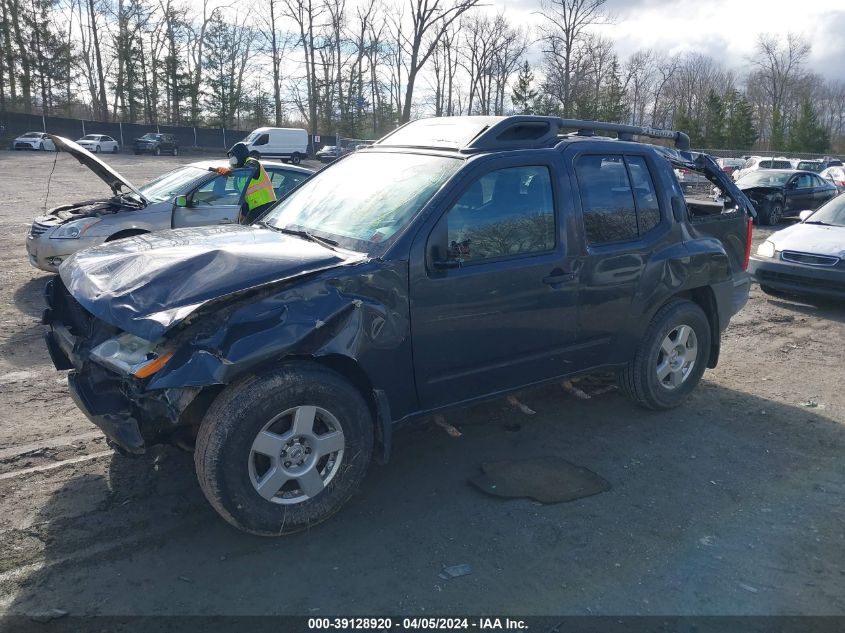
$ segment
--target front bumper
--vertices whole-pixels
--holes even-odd
[[[837,267],[827,267],[811,266],[774,259],[762,258],[752,256],[749,263],[749,271],[755,281],[761,285],[786,293],[827,298],[845,299],[845,270],[842,266],[842,261]]]
[[[48,236],[49,231],[39,236],[28,235],[26,241],[26,247],[30,264],[37,268],[49,272],[57,272],[62,262],[76,252],[88,248],[101,244],[105,241],[105,237],[88,235],[75,239],[53,239]]]

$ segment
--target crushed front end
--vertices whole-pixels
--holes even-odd
[[[144,453],[147,446],[160,443],[190,444],[200,420],[190,414],[191,406],[201,391],[199,387],[147,390],[148,379],[169,360],[169,353],[95,317],[83,308],[68,292],[59,276],[48,282],[44,292],[47,306],[41,321],[48,327],[45,337],[50,356],[57,370],[69,370],[68,382],[71,395],[80,410],[122,451],[132,454]]]

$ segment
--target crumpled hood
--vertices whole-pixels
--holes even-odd
[[[772,235],[767,239],[775,244],[776,250],[782,251],[786,250],[814,254],[845,258],[845,227],[828,226],[799,223],[777,232]]]
[[[771,186],[738,186],[738,188],[749,197],[759,196],[763,196],[783,191],[783,187]]]
[[[366,255],[334,252],[316,243],[263,228],[232,225],[170,230],[128,238],[78,252],[61,265],[60,275],[70,294],[87,310],[98,318],[146,340],[154,341],[206,302],[240,291],[364,260]]]

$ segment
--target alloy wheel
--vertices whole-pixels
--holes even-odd
[[[687,325],[679,325],[670,331],[664,339],[658,352],[655,370],[658,381],[666,389],[673,390],[681,386],[690,375],[695,365],[698,352],[698,341],[693,328]]]
[[[304,502],[320,494],[336,475],[342,462],[345,448],[345,438],[340,422],[328,411],[317,406],[305,405],[289,409],[271,419],[261,430],[253,441],[249,456],[248,470],[250,479],[256,492],[266,500],[281,504],[295,504]]]

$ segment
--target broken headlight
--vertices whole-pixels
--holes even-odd
[[[775,251],[776,251],[774,243],[768,240],[766,240],[758,247],[757,251],[757,255],[761,257],[771,258],[775,256]]]
[[[90,228],[100,222],[100,218],[92,217],[94,218],[85,218],[69,222],[61,226],[49,236],[54,239],[77,239],[84,235]]]
[[[102,343],[91,350],[91,358],[103,365],[124,374],[129,374],[139,378],[147,378],[160,370],[168,362],[173,352],[159,349],[157,345],[146,340],[128,333],[123,333]]]

